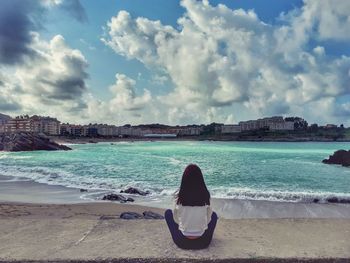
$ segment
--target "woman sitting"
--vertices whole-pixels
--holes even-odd
[[[186,168],[183,174],[180,188],[177,194],[176,202],[173,215],[172,210],[168,209],[165,213],[165,219],[169,228],[173,241],[179,248],[186,249],[203,249],[208,247],[212,239],[213,234],[218,218],[216,213],[211,211],[210,202],[210,194],[207,188],[200,168],[194,164],[190,164]]]

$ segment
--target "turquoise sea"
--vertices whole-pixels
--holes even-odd
[[[196,163],[201,167],[208,187],[213,197],[241,199],[283,201],[298,202],[310,202],[316,198],[322,202],[331,197],[350,199],[350,168],[320,163],[337,149],[350,149],[350,143],[325,142],[257,142],[165,141],[143,141],[141,142],[124,142],[70,145],[74,150],[51,152],[40,151],[34,152],[0,153],[0,175],[13,176],[13,180],[32,180],[42,183],[80,188],[92,189],[96,192],[115,191],[131,186],[151,191],[153,199],[161,199],[171,195],[175,192],[180,183],[182,173],[187,164]]]

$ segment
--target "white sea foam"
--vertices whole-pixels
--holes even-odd
[[[273,190],[257,191],[256,189],[246,188],[221,188],[213,190],[213,197],[220,198],[238,199],[247,200],[263,200],[268,201],[291,202],[301,202],[306,203],[315,202],[324,203],[329,202],[333,199],[335,203],[343,201],[344,202],[350,201],[350,193],[321,192],[303,192],[271,191]],[[338,200],[337,202],[335,199],[336,197]]]

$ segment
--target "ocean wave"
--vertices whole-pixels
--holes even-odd
[[[104,177],[80,175],[57,168],[51,167],[37,167],[10,166],[2,165],[0,168],[0,175],[10,176],[18,179],[13,180],[23,180],[23,178],[29,179],[39,183],[44,183],[50,185],[57,185],[75,188],[82,188],[90,190],[106,192],[104,191],[118,192],[129,187],[135,187],[145,191],[150,191],[150,197],[153,197],[162,199],[173,195],[177,189],[173,186],[165,186],[152,180],[148,181],[140,180],[127,180],[124,178],[112,177],[108,178]],[[282,202],[317,203],[350,203],[350,193],[329,192],[295,191],[270,190],[264,189],[264,190],[245,187],[231,187],[227,186],[209,188],[213,198],[217,198],[247,200],[258,200]]]
[[[144,182],[138,181],[130,181],[126,182],[124,178],[109,178],[85,176],[79,175],[58,169],[46,167],[28,167],[0,166],[0,175],[15,178],[12,180],[31,180],[38,183],[43,183],[49,185],[63,186],[72,188],[93,190],[94,192],[98,191],[107,192],[105,191],[114,192],[119,192],[124,189],[131,187],[139,188],[145,191],[150,191],[151,195],[149,196],[158,195],[163,190],[162,188],[152,187]]]
[[[308,203],[350,203],[350,193],[321,192],[303,192],[273,191],[269,190],[265,191],[258,191],[254,189],[248,188],[225,188],[227,189],[213,190],[213,197],[229,199],[250,200],[270,201],[283,202]]]

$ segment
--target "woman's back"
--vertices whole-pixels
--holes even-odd
[[[174,219],[179,225],[179,230],[186,236],[202,236],[205,231],[208,227],[208,223],[210,222],[211,218],[212,211],[209,205],[201,206],[188,206],[176,205],[174,211]]]

